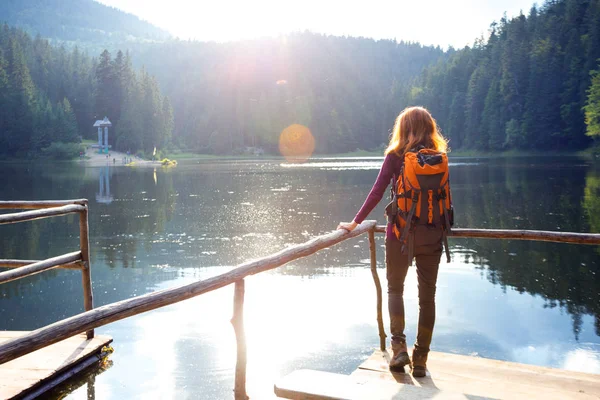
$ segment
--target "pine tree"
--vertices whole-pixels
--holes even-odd
[[[116,121],[120,120],[120,116],[122,105],[122,100],[124,87],[127,83],[126,81],[128,73],[127,68],[130,68],[126,63],[123,52],[119,50],[112,65],[112,69],[114,82],[111,82],[114,86],[111,99],[112,111],[111,117]]]
[[[33,129],[33,112],[35,89],[25,59],[20,43],[14,38],[9,39],[8,54],[9,98],[7,106],[10,114],[7,123],[7,148],[9,155],[19,151],[26,152],[30,150],[31,142],[31,136]]]
[[[0,106],[0,117],[0,154],[6,153],[6,151],[10,142],[8,125],[10,117],[10,111],[8,107],[10,98],[9,97],[9,75],[7,70],[8,66],[6,61],[3,55],[2,48],[0,48]]]
[[[165,146],[172,141],[171,140],[173,133],[174,123],[174,119],[173,110],[169,98],[165,96],[162,103],[162,109],[163,131],[163,146]]]
[[[158,89],[155,79],[144,70],[142,70],[140,78],[141,92],[142,96],[141,101],[142,120],[140,122],[143,129],[144,138],[143,139],[143,149],[146,154],[153,154],[155,148],[159,148],[162,144],[162,130],[163,124],[161,120],[161,115],[162,111],[160,95]]]
[[[591,73],[592,78],[591,81],[591,85],[588,91],[587,100],[586,104],[584,108],[585,112],[586,134],[587,135],[596,139],[600,138],[600,70],[596,70]]]
[[[118,112],[115,104],[118,88],[117,77],[114,70],[114,66],[112,62],[110,53],[106,50],[101,53],[99,62],[96,71],[97,86],[96,93],[96,118],[101,119],[105,117],[116,121],[115,116]]]
[[[62,102],[58,104],[58,108],[62,111],[63,116],[62,121],[62,128],[63,130],[62,141],[67,142],[79,142],[80,138],[78,130],[76,118],[70,103],[68,99],[64,98]]]
[[[488,150],[501,150],[505,143],[505,134],[502,111],[503,110],[501,99],[500,84],[496,78],[490,86],[486,97],[482,119],[481,128],[482,132],[486,132],[485,136],[482,133],[480,140],[487,136],[488,140],[488,143],[481,143],[478,147]]]
[[[526,103],[526,110],[522,133],[529,148],[536,149],[542,149],[561,148],[561,145],[569,145],[565,132],[561,130],[560,95],[562,88],[559,56],[560,49],[548,39],[544,39],[533,44],[530,60],[530,71],[529,86]]]
[[[137,80],[134,72],[132,72],[123,91],[123,105],[121,114],[117,126],[114,130],[116,135],[116,146],[117,150],[134,152],[143,149],[143,127],[142,123],[143,117],[141,110],[142,95],[140,85]]]

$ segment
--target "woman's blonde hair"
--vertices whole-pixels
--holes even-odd
[[[403,110],[397,118],[391,135],[389,144],[384,153],[386,155],[392,152],[401,155],[420,146],[442,152],[447,152],[447,141],[441,134],[435,120],[431,115],[428,110],[422,107],[410,107]]]

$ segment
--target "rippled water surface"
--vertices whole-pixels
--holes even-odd
[[[85,168],[67,165],[1,164],[0,199],[18,200],[90,198],[90,234],[94,299],[97,306],[218,275],[249,259],[258,258],[333,230],[339,221],[352,219],[377,177],[382,158],[322,158],[298,165],[274,160],[184,162],[173,169],[139,169],[123,167]],[[600,373],[600,250],[594,246],[511,241],[451,239],[452,263],[442,261],[438,283],[437,318],[432,348],[436,350],[581,371]],[[374,286],[369,268],[368,238],[361,236],[280,268],[247,278],[245,316],[248,350],[248,388],[254,399],[271,392],[274,380],[296,369],[307,368],[349,374],[378,346]],[[112,365],[69,382],[59,390],[74,399],[174,398],[210,399],[231,398],[235,360],[235,339],[230,322],[233,296],[232,286],[193,299],[98,328],[96,332],[114,337]],[[600,171],[580,159],[455,159],[451,159],[451,177],[458,227],[600,232]],[[0,286],[0,330],[31,330],[83,311],[80,272],[55,270]],[[0,258],[41,259],[79,249],[77,216],[0,226]],[[415,270],[411,269],[406,283],[407,333],[410,342],[414,341],[418,303]],[[379,272],[385,286],[383,236],[377,234]],[[383,201],[369,217],[383,223]]]

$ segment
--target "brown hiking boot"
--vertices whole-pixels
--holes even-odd
[[[413,354],[412,361],[413,359],[412,368],[412,376],[416,378],[426,377],[426,370],[427,354],[424,355],[413,350]]]
[[[412,368],[412,372],[411,372],[413,377],[418,378],[425,377],[426,375],[426,367],[424,366],[419,366],[413,365]]]
[[[392,358],[389,364],[389,369],[393,371],[400,371],[404,372],[404,366],[410,364],[410,359],[407,350],[407,346],[405,341],[396,343],[392,342],[392,346],[393,354]]]

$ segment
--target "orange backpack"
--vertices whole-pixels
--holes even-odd
[[[453,208],[449,180],[449,172],[447,154],[433,150],[423,148],[419,150],[412,150],[405,153],[403,165],[399,176],[392,179],[392,201],[386,210],[388,221],[393,222],[393,230],[397,237],[403,245],[403,253],[407,244],[408,247],[409,262],[412,262],[413,250],[412,242],[415,225],[425,225],[434,229],[441,229],[443,233],[443,239],[448,263],[451,261],[447,241],[447,234],[451,232],[453,224]]]

